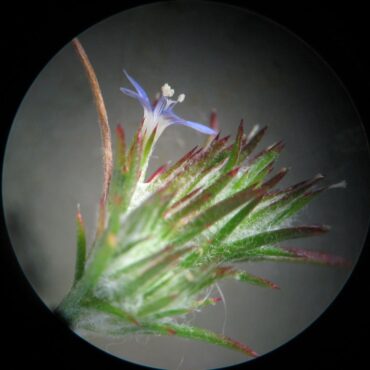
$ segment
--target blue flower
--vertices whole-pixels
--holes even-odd
[[[120,90],[127,95],[138,100],[144,109],[144,118],[143,127],[147,129],[147,132],[151,132],[158,124],[157,131],[157,137],[162,133],[165,128],[173,124],[177,124],[187,126],[205,134],[212,135],[218,134],[217,132],[209,127],[199,123],[186,120],[179,117],[173,111],[174,106],[179,102],[185,101],[185,94],[180,94],[176,100],[169,99],[173,96],[174,91],[167,83],[162,86],[162,94],[155,104],[152,105],[144,89],[124,70],[126,76],[135,89],[136,92],[126,88],[121,88]]]

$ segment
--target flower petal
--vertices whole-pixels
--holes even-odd
[[[120,91],[126,95],[127,95],[138,100],[144,109],[147,110],[151,111],[151,108],[147,106],[147,101],[143,98],[137,93],[129,89],[125,88],[120,88]]]
[[[120,88],[120,91],[129,96],[136,99],[140,99],[140,98],[139,94],[129,89],[125,88]]]
[[[127,72],[126,70],[123,70],[124,73],[132,85],[133,85],[141,99],[140,98],[140,102],[143,102],[145,107],[150,110],[151,110],[151,106],[149,98],[144,89],[140,86],[138,82],[131,77]]]
[[[156,122],[162,114],[166,106],[166,102],[167,102],[166,98],[162,96],[157,102],[153,111],[153,113],[154,121]]]
[[[171,112],[170,114],[166,114],[165,116],[168,121],[172,124],[178,124],[193,128],[195,130],[205,134],[212,135],[216,135],[217,133],[215,130],[209,127],[199,123],[185,120],[179,117],[173,113]]]

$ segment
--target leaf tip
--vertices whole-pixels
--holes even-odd
[[[231,177],[235,177],[239,171],[240,169],[240,167],[235,167],[235,168],[230,171],[229,171],[227,175]]]
[[[212,109],[211,113],[210,122],[210,127],[216,131],[220,131],[219,130],[218,118],[216,109]]]
[[[76,218],[77,222],[81,228],[82,226],[83,228],[83,218],[81,212],[80,205],[78,202],[77,207]]]
[[[224,336],[225,339],[230,342],[230,343],[234,348],[239,350],[251,357],[257,357],[259,356],[257,352],[248,346],[243,343],[236,340],[232,339],[229,337]]]

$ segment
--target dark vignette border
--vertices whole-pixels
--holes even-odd
[[[2,10],[1,36],[2,72],[1,85],[3,94],[0,127],[1,155],[3,155],[10,126],[21,100],[32,82],[54,54],[76,35],[97,22],[123,10],[153,1],[129,0],[114,5],[109,3],[73,4],[67,2],[22,5],[14,2]],[[35,365],[40,369],[49,368],[56,365],[66,368],[76,364],[112,369],[125,368],[122,362],[94,348],[74,335],[45,307],[34,293],[20,269],[12,250],[1,212],[0,271],[0,297],[2,337],[5,343],[1,349],[0,364],[9,364],[13,367]],[[364,5],[353,5],[319,6],[307,1],[290,5],[265,1],[231,1],[226,3],[251,10],[267,17],[291,30],[315,49],[334,70],[347,88],[359,112],[369,138],[370,114],[369,104],[370,88],[370,58],[367,47],[370,36],[367,35],[367,13]],[[365,247],[356,268],[342,292],[321,318],[291,342],[275,351],[252,362],[235,368],[262,369],[278,368],[283,365],[285,369],[336,369],[363,368],[359,365],[366,362],[366,339],[369,328],[369,304],[366,298],[366,271],[369,261],[369,235]]]

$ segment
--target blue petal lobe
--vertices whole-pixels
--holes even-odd
[[[120,88],[120,91],[129,96],[138,100],[144,109],[151,110],[151,108],[148,108],[146,100],[143,99],[140,95],[133,91],[126,88]]]
[[[178,124],[186,126],[194,129],[195,130],[205,134],[212,135],[216,135],[217,133],[216,131],[209,127],[199,123],[185,120],[172,113],[165,116],[171,122],[171,124]]]
[[[123,71],[130,82],[134,87],[137,90],[138,94],[145,103],[145,106],[148,108],[152,107],[151,106],[150,101],[145,91],[139,84],[136,80],[135,80],[128,74],[126,70]]]
[[[135,92],[129,89],[125,88],[120,88],[120,91],[129,96],[136,99],[140,98],[140,96]]]
[[[202,124],[196,122],[188,121],[183,120],[183,122],[178,122],[178,124],[181,124],[192,128],[202,133],[210,135],[216,135],[217,133],[217,132],[209,127]]]
[[[162,115],[163,112],[166,105],[166,98],[162,96],[157,102],[153,111],[153,115],[154,115],[156,121],[158,119],[160,115]]]

